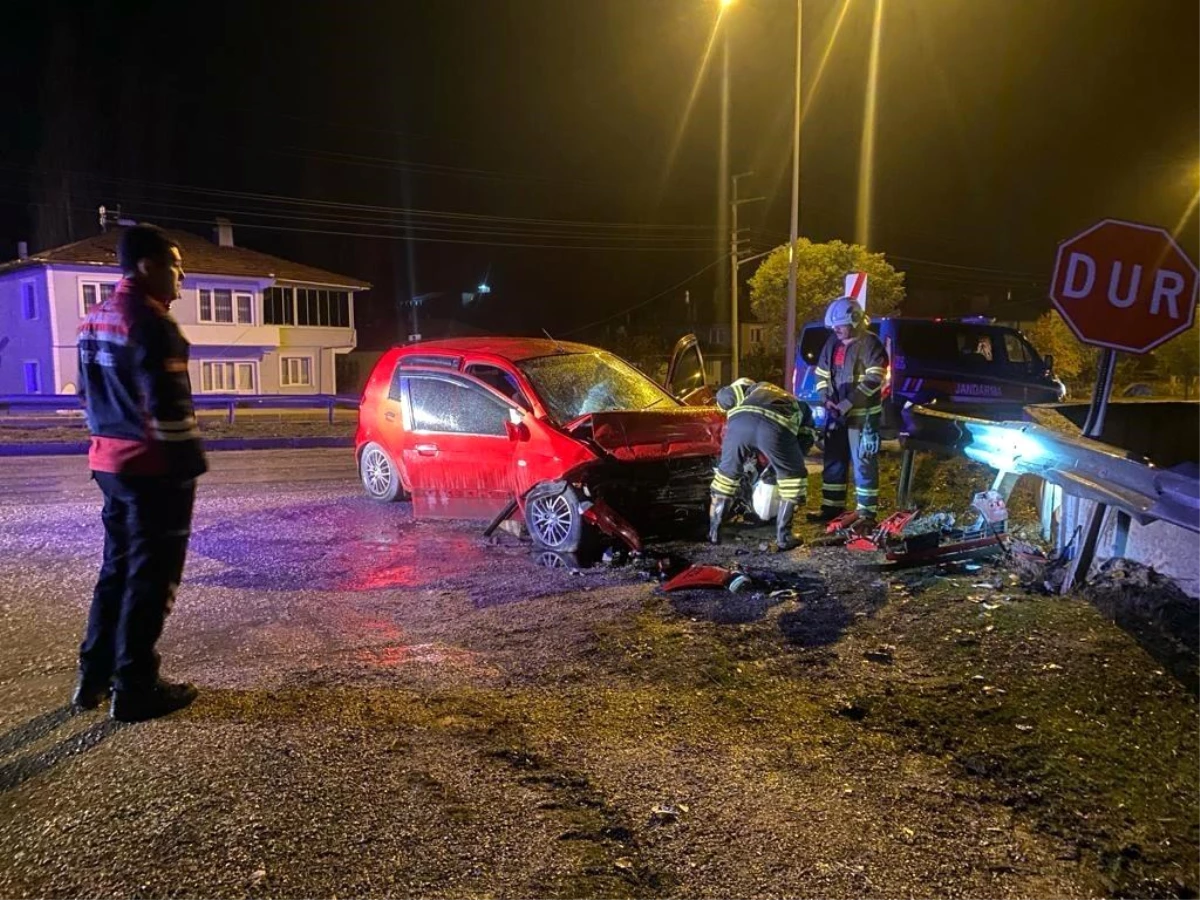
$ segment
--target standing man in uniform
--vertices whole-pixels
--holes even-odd
[[[869,527],[877,518],[879,488],[878,475],[879,428],[882,409],[881,392],[888,364],[885,348],[879,338],[868,331],[865,313],[853,299],[843,296],[833,301],[826,310],[825,323],[833,332],[822,349],[816,368],[816,387],[826,413],[821,512],[809,515],[810,520],[828,522],[845,512],[849,468],[854,470],[857,515]]]
[[[776,523],[778,547],[784,551],[795,546],[792,528],[795,509],[807,500],[807,474],[805,456],[815,441],[811,411],[793,395],[770,383],[739,379],[716,393],[717,405],[727,413],[728,419],[723,437],[720,462],[711,485],[709,541],[719,544],[719,529],[730,499],[737,494],[744,461],[752,454],[760,453],[766,457],[775,474],[780,500]]]
[[[159,677],[159,658],[155,648],[181,581],[190,530],[197,477],[208,469],[194,412],[188,368],[189,345],[169,312],[184,276],[179,248],[161,229],[138,224],[120,233],[117,256],[124,276],[109,299],[90,310],[77,332],[80,385],[90,434],[89,467],[103,494],[104,554],[79,655],[79,677],[72,703],[83,709],[96,708],[112,690],[110,716],[117,721],[140,721],[165,715],[190,704],[198,693],[193,685],[168,682]]]

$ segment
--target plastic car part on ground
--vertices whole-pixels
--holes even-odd
[[[748,586],[750,580],[742,573],[716,565],[693,565],[664,583],[661,588],[665,592],[694,589],[726,589],[736,593]]]
[[[713,565],[694,565],[687,568],[662,584],[661,589],[664,593],[688,590],[727,590],[732,593],[765,592],[770,598],[778,600],[797,599],[810,599],[824,591],[824,587],[814,583],[811,575],[757,567],[753,568],[729,568]]]

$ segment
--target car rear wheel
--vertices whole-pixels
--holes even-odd
[[[392,502],[402,495],[402,485],[398,470],[384,449],[372,441],[365,446],[360,456],[359,466],[360,478],[364,488],[370,498],[383,502]]]
[[[574,552],[578,550],[582,540],[584,523],[577,493],[569,486],[560,492],[546,492],[532,491],[526,503],[525,516],[527,528],[535,544],[548,550],[563,552]]]

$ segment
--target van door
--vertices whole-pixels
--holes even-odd
[[[713,405],[715,398],[715,389],[708,382],[703,356],[699,347],[698,340],[694,334],[687,334],[678,340],[673,351],[664,386],[676,399],[689,406],[704,406]]]

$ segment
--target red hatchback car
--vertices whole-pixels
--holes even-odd
[[[560,552],[578,549],[589,521],[613,527],[614,520],[651,534],[665,524],[703,512],[724,422],[705,380],[703,360],[693,335],[678,342],[663,387],[622,359],[595,347],[546,339],[492,337],[426,342],[390,349],[375,366],[360,401],[356,448],[360,477],[368,495],[383,502],[411,496],[417,516],[492,519],[514,500],[536,544]]]

